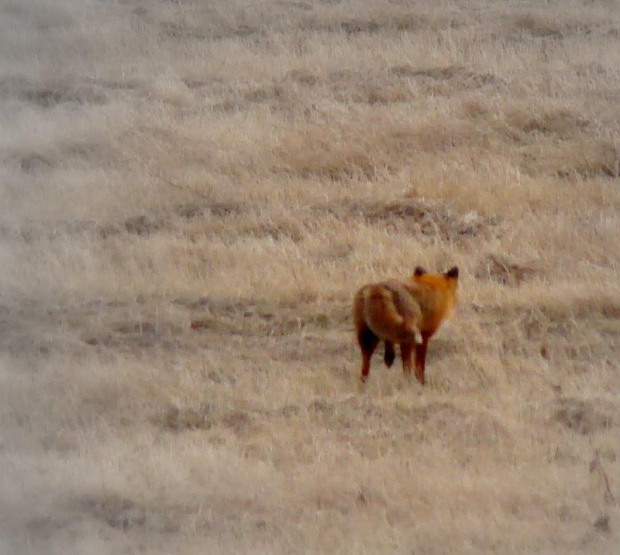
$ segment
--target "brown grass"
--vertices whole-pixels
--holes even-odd
[[[620,8],[616,1],[520,2],[236,1],[10,2],[0,6],[0,397],[0,553],[615,553],[620,542],[620,124]],[[430,344],[427,387],[403,379],[399,364],[388,372],[376,358],[367,387],[358,387],[360,360],[351,330],[350,303],[355,290],[368,280],[409,274],[418,263],[431,269],[461,268],[461,304],[454,318]]]

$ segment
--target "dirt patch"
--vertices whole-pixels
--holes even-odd
[[[333,92],[337,100],[350,102],[387,105],[398,102],[408,102],[422,95],[440,95],[447,96],[462,91],[478,89],[487,86],[499,86],[503,84],[502,80],[494,75],[471,72],[460,66],[443,66],[427,68],[420,68],[407,64],[393,66],[384,71],[372,73],[352,70],[340,70],[333,72],[325,79],[325,83]]]
[[[114,330],[119,333],[124,334],[153,334],[157,333],[157,326],[152,323],[144,321],[138,322],[127,322],[118,324],[114,326]]]
[[[313,73],[308,70],[302,69],[296,69],[291,71],[287,74],[287,78],[298,84],[305,86],[313,86],[319,83],[320,81],[319,77]]]
[[[588,24],[575,20],[564,20],[560,17],[554,17],[540,12],[532,11],[533,12],[517,14],[506,18],[506,30],[509,32],[528,35],[534,38],[547,39],[557,39],[578,33],[584,34],[590,34],[595,24]]]
[[[59,336],[61,335],[55,321],[55,312],[43,303],[24,301],[19,305],[11,308],[0,305],[0,352],[5,352],[15,357],[19,356],[34,355],[42,359],[62,350],[62,343]]]
[[[576,144],[567,148],[567,152],[565,156],[560,152],[557,157],[556,165],[560,167],[554,172],[558,176],[564,178],[580,177],[585,179],[599,177],[620,178],[620,149],[616,143],[608,140],[593,140],[586,143],[580,141]],[[580,155],[576,157],[571,155],[576,151],[580,151]]]
[[[608,515],[604,515],[596,519],[593,524],[594,529],[599,532],[608,533],[610,530],[610,520]]]
[[[160,26],[160,36],[165,39],[174,39],[179,41],[194,40],[202,41],[210,37],[204,30],[194,27],[188,25],[184,25],[172,22],[163,22]]]
[[[446,205],[415,199],[410,199],[377,204],[365,207],[362,213],[367,222],[376,225],[393,225],[393,222],[399,222],[411,232],[428,236],[439,236],[448,240],[460,237],[472,237],[481,235],[483,232],[496,224],[496,218],[486,218],[475,212],[460,214],[455,213]]]
[[[181,408],[174,406],[169,408],[161,415],[155,418],[155,422],[166,430],[178,432],[196,430],[208,430],[217,426],[225,428],[230,430],[236,434],[244,433],[250,429],[254,423],[254,416],[247,411],[237,409],[233,410],[222,410],[209,403],[205,403],[196,408],[188,407]]]
[[[399,407],[400,412],[410,420],[425,424],[432,421],[440,426],[463,417],[464,413],[459,409],[450,403],[444,402],[438,402],[419,407]]]
[[[308,31],[332,33],[342,33],[348,36],[368,35],[383,32],[414,32],[427,29],[455,28],[463,24],[450,16],[432,18],[432,20],[422,15],[404,12],[391,12],[375,13],[368,17],[350,17],[331,21],[313,16],[309,16],[303,19],[300,25],[302,30]]]
[[[246,299],[235,299],[204,297],[199,299],[176,299],[175,304],[185,307],[189,311],[190,328],[194,330],[206,329],[248,336],[281,336],[298,333],[307,328],[318,330],[344,326],[349,317],[348,311],[338,304],[333,304],[327,313],[310,304],[296,303],[272,303]]]
[[[349,102],[376,105],[386,105],[398,102],[407,102],[414,98],[415,92],[410,86],[399,77],[382,71],[371,73],[347,69],[331,72],[325,80],[325,84],[329,87],[336,100],[340,102],[351,103]]]
[[[243,214],[247,212],[247,207],[239,203],[229,202],[211,202],[213,203],[206,204],[204,208],[210,212],[213,215],[217,217],[224,217],[232,215],[239,215]]]
[[[333,414],[335,410],[335,404],[324,399],[313,400],[308,406],[307,409],[310,412],[318,414]]]
[[[51,108],[59,104],[66,103],[95,104],[102,104],[106,102],[107,96],[99,88],[87,83],[51,82],[45,84],[31,81],[21,76],[8,76],[0,80],[0,98],[12,98],[26,101],[43,108]]]
[[[200,26],[185,22],[169,21],[164,21],[159,23],[159,35],[164,39],[181,42],[188,41],[198,41],[221,40],[233,38],[242,39],[262,35],[264,31],[263,25],[257,24],[257,25],[240,22],[233,22],[228,19],[224,20],[218,17],[213,17],[208,25]]]
[[[163,222],[149,215],[141,215],[129,218],[124,223],[124,228],[128,233],[138,235],[148,235],[162,228]]]
[[[156,419],[157,423],[168,430],[177,431],[205,429],[211,428],[215,421],[215,408],[211,405],[206,403],[196,408],[187,408],[171,407],[160,417]]]
[[[19,165],[22,171],[29,173],[38,173],[54,167],[54,163],[48,158],[37,153],[32,153],[19,158]]]
[[[141,87],[141,83],[137,80],[132,80],[130,76],[129,78],[120,80],[97,78],[85,78],[85,82],[97,87],[110,90],[127,92],[139,90]]]
[[[489,280],[513,287],[518,286],[536,276],[539,272],[533,265],[517,263],[504,256],[496,254],[491,254],[481,263],[475,273],[476,278]]]
[[[234,242],[242,238],[250,237],[259,238],[268,238],[276,241],[281,240],[290,240],[297,243],[303,240],[306,235],[306,228],[303,222],[293,216],[284,216],[268,217],[257,215],[248,215],[235,224],[234,229],[223,229],[220,234],[222,238]]]
[[[567,138],[586,129],[591,124],[588,120],[572,111],[565,109],[559,109],[537,114],[533,114],[529,111],[525,112],[519,111],[515,111],[507,115],[506,120],[509,125],[525,133],[538,133],[546,135],[552,135],[562,138]]]
[[[233,431],[234,433],[239,434],[248,430],[251,426],[253,422],[252,416],[247,412],[240,410],[232,410],[234,411],[229,411],[222,415],[219,420],[219,424]]]
[[[498,77],[489,73],[484,74],[472,72],[461,66],[457,65],[441,66],[426,68],[418,68],[408,64],[391,66],[390,72],[398,77],[418,80],[419,84],[426,87],[429,91],[442,92],[450,92],[454,89],[463,90],[477,89],[489,85],[502,85],[503,81]],[[450,90],[445,89],[445,84],[452,84]]]
[[[352,200],[344,200],[336,204],[311,206],[312,212],[331,216],[343,220],[363,221],[364,223],[401,233],[456,241],[493,234],[499,223],[499,218],[492,216],[485,216],[474,211],[463,214],[455,211],[447,204],[416,198],[408,198],[390,201],[364,202]]]
[[[235,314],[239,311],[239,307],[247,303],[254,306],[255,302],[247,300],[224,297],[206,297],[194,298],[179,298],[173,301],[176,304],[193,310],[202,309],[206,310],[209,313],[222,312],[231,314]]]
[[[582,400],[574,398],[568,398],[564,397],[554,401],[552,411],[551,421],[558,423],[570,430],[582,435],[590,435],[606,431],[613,426],[616,420],[613,413],[613,407],[609,404],[601,400]]]
[[[221,95],[226,97],[222,100],[214,103],[212,107],[215,111],[226,112],[224,113],[250,110],[253,106],[260,105],[265,105],[274,110],[293,108],[296,110],[299,108],[296,100],[295,88],[291,87],[291,80],[286,76],[281,82],[272,82],[258,85],[254,84],[238,90],[233,94],[229,91],[222,91]]]
[[[220,88],[224,85],[225,81],[221,78],[217,76],[212,76],[205,78],[188,78],[182,79],[182,81],[188,89],[199,91],[212,88]]]
[[[106,523],[111,528],[127,532],[133,529],[141,529],[161,533],[172,533],[177,532],[181,529],[180,517],[188,513],[188,508],[164,506],[159,505],[150,507],[146,504],[140,503],[129,498],[114,494],[110,494],[99,497],[87,496],[75,502],[80,511]]]
[[[147,321],[122,321],[103,326],[96,326],[92,329],[82,333],[82,339],[85,344],[95,347],[101,347],[132,351],[136,349],[141,350],[155,348],[168,350],[177,349],[183,346],[188,347],[187,342],[183,342],[181,338],[181,330],[167,323],[155,323]]]
[[[201,202],[192,203],[183,203],[165,210],[161,210],[151,213],[131,216],[118,223],[105,223],[90,227],[102,238],[113,237],[123,233],[146,237],[157,232],[176,229],[184,229],[189,222],[202,218],[206,220],[210,218],[224,218],[246,214],[246,207],[241,204],[230,202]]]
[[[272,84],[274,85],[254,87],[249,89],[244,92],[243,97],[247,102],[256,103],[279,102],[285,99],[286,91],[284,87],[278,84]]]
[[[209,330],[224,333],[247,336],[284,336],[301,332],[304,328],[313,328],[324,329],[332,323],[332,319],[328,315],[320,314],[295,315],[286,311],[279,311],[275,313],[246,310],[241,314],[241,318],[230,315],[224,315],[212,317],[192,317],[190,323],[190,330]],[[334,325],[339,325],[340,321],[335,321]]]

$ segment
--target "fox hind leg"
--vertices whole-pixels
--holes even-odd
[[[425,383],[425,363],[428,345],[430,337],[428,334],[424,333],[422,335],[422,344],[416,345],[415,360],[415,369],[416,377],[423,386]]]
[[[385,343],[384,360],[385,364],[388,368],[392,366],[396,355],[393,342],[386,340]]]
[[[403,367],[404,374],[408,377],[411,373],[413,345],[414,344],[408,343],[401,343],[401,355]]]
[[[370,371],[370,360],[379,342],[378,336],[371,331],[367,326],[363,326],[358,332],[357,337],[362,354],[362,362],[361,381],[365,383]]]

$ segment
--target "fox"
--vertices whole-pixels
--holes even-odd
[[[362,357],[361,382],[365,383],[369,375],[371,358],[380,341],[385,342],[384,361],[387,367],[391,367],[395,359],[395,343],[400,344],[400,348],[404,374],[411,375],[412,355],[415,349],[415,375],[420,384],[425,385],[425,367],[427,350],[429,341],[444,321],[451,317],[457,305],[457,293],[459,270],[457,265],[440,274],[431,274],[418,265],[409,279],[395,279],[363,285],[354,296],[353,313],[356,334]]]

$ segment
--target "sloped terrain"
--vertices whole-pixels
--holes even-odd
[[[0,7],[0,377],[0,553],[615,553],[620,543],[620,88],[620,9],[617,2],[568,1],[556,6],[524,2],[236,1],[11,2]],[[404,378],[398,362],[388,371],[377,352],[366,387],[359,385],[360,359],[352,332],[350,309],[355,289],[370,280],[409,275],[418,264],[437,272],[457,264],[461,270],[460,307],[430,344],[426,388]]]

